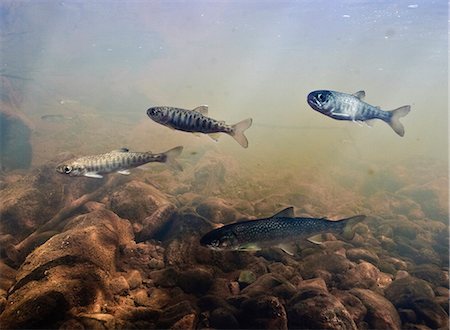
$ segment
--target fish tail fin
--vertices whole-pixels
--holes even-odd
[[[244,136],[244,131],[250,127],[252,123],[252,119],[248,118],[234,125],[232,125],[232,131],[230,134],[242,147],[247,148],[248,146],[248,141],[245,135]]]
[[[399,119],[402,117],[406,116],[410,111],[411,106],[407,105],[398,108],[394,110],[387,112],[390,114],[389,118],[387,122],[398,135],[403,137],[405,132],[404,127],[402,124]]]
[[[181,171],[183,170],[181,165],[177,162],[176,158],[180,155],[183,150],[183,146],[178,146],[176,147],[171,149],[163,153],[165,155],[165,159],[164,162],[168,164],[171,167],[177,170]]]
[[[342,222],[344,224],[342,232],[342,236],[346,239],[349,240],[353,239],[353,238],[355,234],[355,225],[364,220],[367,217],[364,215],[358,215],[352,217],[339,220],[338,221],[338,222]]]

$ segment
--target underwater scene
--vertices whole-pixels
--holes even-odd
[[[448,2],[419,0],[187,1],[0,1],[0,76],[1,82],[0,139],[0,329],[449,329],[449,227]]]

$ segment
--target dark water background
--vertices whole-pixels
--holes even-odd
[[[72,319],[86,327],[94,327],[86,313],[104,313],[107,327],[169,327],[180,320],[164,319],[169,307],[188,300],[192,310],[183,305],[175,316],[195,315],[184,327],[294,327],[338,327],[334,324],[303,322],[296,307],[304,297],[293,298],[305,280],[324,279],[327,291],[347,309],[351,304],[334,290],[352,291],[347,282],[354,280],[356,289],[371,290],[393,303],[399,316],[373,317],[370,310],[387,309],[384,300],[372,306],[361,292],[351,292],[369,311],[360,317],[353,313],[351,327],[445,327],[448,310],[448,2],[444,1],[248,1],[88,2],[64,1],[52,2],[2,1],[0,5],[2,102],[2,206],[1,211],[2,263],[6,276],[2,283],[2,321],[12,327],[44,326],[58,327]],[[72,231],[71,217],[92,212],[94,221],[100,204],[126,220],[134,234],[127,239],[154,249],[150,266],[136,266],[128,254],[106,270],[128,278],[138,268],[143,283],[123,293],[105,279],[113,288],[101,298],[86,297],[86,303],[73,302],[74,289],[62,299],[35,294],[76,310],[51,322],[39,321],[38,311],[22,321],[9,321],[17,310],[4,307],[13,300],[21,311],[31,308],[19,291],[29,285],[35,271],[61,257],[51,254],[45,262],[29,253],[36,247],[53,251],[46,239]],[[213,228],[211,223],[228,223],[244,218],[269,216],[285,206],[295,206],[297,216],[340,218],[362,213],[370,216],[352,246],[302,249],[299,256],[291,258],[270,250],[263,255],[208,254],[198,246],[198,236]],[[124,146],[136,151],[162,152],[179,144],[185,148],[180,159],[184,172],[172,172],[162,165],[154,165],[151,171],[133,170],[129,178],[113,174],[111,181],[63,177],[54,171],[55,163],[71,157],[107,152]],[[412,111],[402,119],[406,133],[402,139],[380,120],[373,128],[333,120],[312,110],[306,102],[307,93],[316,89],[328,89],[351,93],[365,89],[367,102],[387,110],[410,104]],[[208,103],[210,116],[232,124],[251,116],[254,124],[247,132],[249,149],[242,149],[231,137],[222,136],[218,142],[165,128],[151,121],[144,113],[149,106],[168,105],[190,109]],[[261,292],[272,292],[287,320],[274,317],[275,323],[253,323],[241,313],[260,317],[259,310],[217,289],[220,285],[186,287],[186,279],[214,276],[227,286],[238,281],[240,274],[250,270],[257,279],[276,273],[274,262],[292,268],[291,277],[280,271],[295,289],[283,294],[259,282]],[[355,270],[367,259],[384,275],[363,275],[377,281],[361,284],[342,270],[320,268],[318,272],[308,272],[308,257],[346,255]],[[403,272],[427,282],[423,293],[411,296],[412,306],[401,303],[405,292],[385,293],[387,285],[403,279]],[[155,308],[163,314],[146,313],[148,323],[136,324],[139,317],[94,307],[107,300],[110,305]],[[222,319],[202,305],[205,294],[225,298],[236,322]],[[101,203],[61,212],[83,195],[96,192],[87,199]],[[179,282],[163,283],[155,272],[175,268]],[[369,250],[377,256],[357,259],[350,248]],[[151,302],[137,303],[136,290],[145,290]],[[3,116],[20,119],[26,124],[17,128],[3,120]],[[39,234],[30,246],[19,243],[34,233]],[[11,171],[5,164],[22,164],[25,170]],[[336,307],[333,300],[320,305],[315,299],[313,306]],[[163,305],[152,296],[156,292],[167,298]],[[173,209],[154,216],[169,204]],[[422,311],[439,310],[436,317]],[[54,280],[65,284],[67,275]],[[85,253],[74,249],[72,256]]]

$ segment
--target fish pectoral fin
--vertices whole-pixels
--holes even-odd
[[[96,178],[103,178],[103,176],[98,174],[97,172],[88,172],[84,174],[85,177]]]
[[[113,150],[110,152],[129,152],[129,149],[125,147],[121,147],[123,148]]]
[[[211,133],[207,135],[212,139],[217,142],[220,136],[220,134],[218,133]]]
[[[281,243],[276,246],[286,253],[292,256],[294,255],[297,250],[297,248],[295,244],[283,243]]]
[[[334,112],[332,114],[334,118],[336,118],[342,120],[353,120],[351,116],[347,114],[342,113],[338,113]]]
[[[130,175],[130,171],[128,170],[119,170],[121,171],[117,171],[117,173],[124,175]]]
[[[249,243],[247,244],[246,244],[239,246],[238,250],[241,251],[258,251],[262,249],[256,244],[254,243]]]
[[[319,234],[312,236],[306,239],[310,242],[314,244],[321,245],[325,242],[324,241],[322,237],[322,234]]]
[[[369,119],[371,120],[366,120],[365,122],[368,127],[373,127],[375,122],[375,119]]]
[[[360,126],[363,126],[363,121],[357,120],[354,120],[352,121]]]
[[[292,207],[288,207],[271,216],[271,218],[275,218],[286,217],[291,218],[295,216],[294,213],[294,208]]]
[[[362,91],[359,91],[353,94],[352,95],[361,100],[364,99],[365,95],[365,91],[361,90]]]
[[[201,113],[203,115],[207,115],[208,113],[208,105],[203,105],[199,106],[193,109],[192,111],[195,111]]]

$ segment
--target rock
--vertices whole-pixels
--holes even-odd
[[[165,290],[157,288],[152,288],[148,297],[148,302],[147,300],[146,306],[151,307],[155,309],[161,309],[167,306],[171,300],[172,299],[168,292]]]
[[[108,299],[112,299],[112,294],[108,289],[110,285],[111,274],[116,274],[116,259],[119,254],[119,247],[128,243],[132,238],[131,226],[128,222],[121,219],[111,212],[106,210],[101,210],[75,217],[68,223],[62,233],[54,236],[30,254],[19,270],[16,277],[17,281],[11,290],[8,299],[8,304],[0,317],[0,323],[7,328],[36,327],[54,328],[66,313],[73,308],[81,307],[92,308]]]
[[[2,261],[0,261],[0,289],[8,291],[13,284],[14,284],[17,271],[6,264]]]
[[[385,294],[386,298],[392,302],[397,308],[409,308],[411,301],[421,298],[433,299],[435,296],[433,290],[426,281],[421,280],[411,276],[409,276],[404,278],[398,279],[392,282],[392,284],[385,289]]]
[[[295,268],[291,266],[288,266],[280,262],[274,262],[276,263],[271,263],[268,265],[268,269],[270,273],[275,273],[281,275],[287,279],[289,280],[290,279],[296,275],[297,273]]]
[[[448,288],[444,287],[438,287],[434,288],[434,291],[437,296],[441,296],[448,297],[450,296],[450,290]]]
[[[146,289],[140,289],[133,292],[131,293],[131,297],[132,297],[134,301],[137,306],[142,306],[153,307],[149,299]]]
[[[273,329],[287,329],[287,315],[284,307],[276,297],[270,296],[264,296],[247,300],[242,303],[239,318],[241,328]]]
[[[303,261],[301,265],[301,273],[302,277],[306,279],[310,279],[318,276],[318,271],[325,271],[332,275],[332,279],[335,279],[337,275],[345,273],[349,269],[354,267],[354,264],[344,257],[340,255],[332,254],[313,254],[313,255],[306,257]]]
[[[194,168],[194,178],[191,190],[196,191],[202,191],[206,193],[211,192],[217,192],[218,190],[223,184],[225,180],[226,169],[224,164],[221,159],[211,159],[207,160],[204,160]]]
[[[297,292],[288,304],[293,305],[298,302],[309,298],[321,295],[328,295],[328,290],[325,281],[321,278],[313,278],[315,279],[304,280],[299,283]]]
[[[291,301],[287,310],[289,323],[289,328],[324,329],[358,329],[350,314],[338,299],[329,294],[322,294],[299,301],[294,297]]]
[[[71,322],[65,322],[64,324],[66,329],[106,329],[115,328],[116,325],[115,318],[113,315],[101,313],[93,313],[91,314],[84,313],[77,315],[79,322],[74,320]]]
[[[410,277],[410,274],[408,272],[403,270],[399,270],[396,274],[395,276],[395,280],[399,280],[405,278]]]
[[[190,302],[186,301],[182,301],[165,309],[162,313],[157,323],[157,328],[169,328],[184,317],[184,316],[189,315],[195,314],[195,310],[192,306]]]
[[[431,264],[423,264],[415,266],[410,272],[411,275],[426,281],[430,283],[434,286],[442,286],[449,287],[449,281],[448,272],[443,271],[438,266]]]
[[[201,216],[205,218],[214,223],[228,223],[235,222],[239,219],[243,218],[243,215],[237,211],[223,199],[213,197],[209,197],[201,203],[196,208],[196,212]]]
[[[390,274],[388,274],[381,272],[378,277],[377,282],[377,287],[383,290],[389,286],[392,282],[393,280],[393,276]]]
[[[354,322],[358,325],[363,321],[367,313],[367,309],[361,301],[361,300],[351,294],[347,291],[342,291],[336,290],[331,293],[344,305],[345,309],[346,308]]]
[[[357,262],[361,260],[362,260],[366,261],[375,265],[378,265],[379,261],[380,261],[378,256],[374,253],[370,251],[360,248],[354,248],[346,250],[346,254],[347,258],[352,261]]]
[[[271,274],[266,274],[257,278],[256,281],[242,290],[241,289],[241,293],[249,296],[253,296],[264,295],[274,290],[274,288],[288,281],[279,275]]]
[[[239,329],[239,324],[236,318],[230,310],[225,308],[217,308],[212,311],[210,315],[210,325],[212,328],[219,329]]]
[[[196,315],[194,312],[193,314],[189,314],[185,315],[179,320],[173,324],[170,328],[172,330],[192,330],[196,329]]]
[[[362,288],[368,289],[376,285],[381,272],[375,266],[368,262],[363,262],[350,269],[341,277],[340,281],[337,286],[341,289]]]
[[[166,205],[162,205],[153,213],[142,220],[142,227],[137,236],[137,240],[142,241],[147,240],[154,237],[167,226],[170,222],[175,213],[176,207],[172,204],[168,204]]]
[[[199,298],[197,302],[197,306],[199,307],[201,311],[210,311],[221,308],[222,309],[233,309],[226,301],[224,298],[216,296],[217,295],[208,294]]]
[[[365,320],[368,324],[370,328],[375,329],[401,329],[401,323],[400,318],[395,308],[389,300],[378,294],[369,290],[365,289],[353,289],[349,292],[358,298],[359,298],[364,305],[367,309],[367,313]]]
[[[172,267],[169,267],[164,269],[151,272],[150,275],[151,278],[154,282],[155,286],[162,287],[174,287],[178,284],[179,273],[176,269]]]
[[[126,280],[130,289],[132,290],[138,288],[142,283],[142,278],[141,273],[137,270],[132,270],[126,274]]]
[[[133,222],[140,222],[145,218],[155,212],[160,206],[169,204],[166,196],[154,187],[139,181],[129,181],[118,189],[114,191],[114,193],[109,196],[106,202],[107,207],[120,216]]]
[[[184,271],[179,274],[177,283],[180,288],[187,293],[195,294],[197,295],[201,295],[207,292],[211,286],[213,281],[213,276],[211,272],[202,268],[198,267],[188,270]]]
[[[398,311],[400,317],[403,324],[408,323],[417,323],[417,316],[413,309],[405,309],[399,308]]]
[[[229,283],[229,289],[232,295],[236,295],[240,294],[240,286],[238,282],[234,281],[233,281]]]
[[[130,288],[128,283],[124,277],[123,276],[119,276],[114,278],[110,281],[110,289],[113,294],[122,295],[126,294]]]
[[[252,272],[248,270],[245,270],[240,272],[238,280],[239,283],[241,288],[243,288],[256,281],[256,275]]]
[[[417,315],[420,320],[428,326],[433,329],[443,328],[447,329],[449,321],[448,316],[448,312],[444,311],[444,310],[439,304],[434,301],[430,299],[424,298],[419,298],[412,301],[411,306]]]

